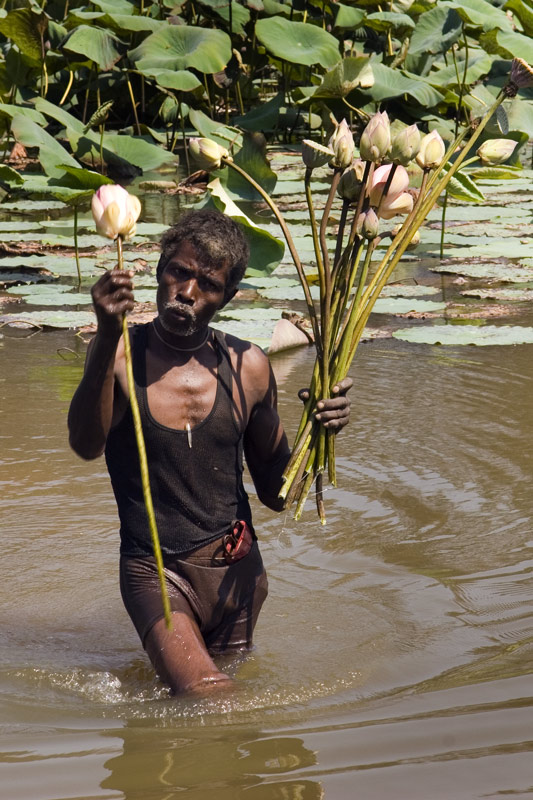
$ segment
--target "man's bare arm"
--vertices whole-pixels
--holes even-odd
[[[121,390],[115,379],[116,357],[122,353],[122,346],[120,341],[122,315],[133,306],[132,273],[128,271],[111,270],[101,277],[92,289],[93,301],[98,322],[97,333],[88,350],[84,375],[72,400],[68,416],[69,438],[70,444],[74,451],[84,459],[92,459],[98,457],[104,451],[108,433],[119,409],[125,407],[125,399]]]
[[[245,434],[244,442],[246,461],[260,501],[272,510],[279,511],[283,510],[283,500],[278,496],[283,484],[282,475],[290,457],[290,448],[277,409],[277,390],[275,380],[267,358],[262,355],[263,361],[256,359],[253,373],[244,373],[245,381],[252,381],[260,391],[259,397],[252,410]],[[334,387],[332,398],[319,401],[316,419],[333,432],[341,430],[349,421],[350,401],[346,394],[352,385],[352,379],[346,378]],[[302,390],[299,394],[304,401],[308,395],[307,390]]]

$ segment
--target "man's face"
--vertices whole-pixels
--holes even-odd
[[[162,326],[171,333],[186,336],[190,336],[208,325],[214,315],[226,302],[226,285],[229,277],[230,267],[226,262],[215,269],[204,267],[201,263],[195,249],[189,242],[184,241],[177,252],[164,268],[159,281],[157,293],[157,302],[159,317]]]

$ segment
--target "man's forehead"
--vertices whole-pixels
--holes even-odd
[[[208,258],[192,243],[186,239],[178,244],[175,250],[169,259],[166,266],[187,266],[199,269],[206,274],[223,273],[228,276],[231,266],[228,261],[222,258],[218,261]]]

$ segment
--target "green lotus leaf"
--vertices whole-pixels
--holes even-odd
[[[60,106],[49,101],[44,98],[39,97],[34,100],[35,107],[37,111],[55,120],[61,124],[65,128],[81,133],[83,132],[84,126],[83,122]],[[45,120],[42,124],[45,124]]]
[[[129,57],[140,71],[151,69],[182,70],[193,68],[205,73],[214,73],[222,70],[231,58],[231,41],[228,35],[222,31],[192,26],[169,26],[150,35],[136,48],[128,53]]]
[[[289,301],[304,301],[304,294],[302,286],[298,283],[297,285],[288,287],[278,286],[273,286],[270,288],[262,288],[257,292],[264,298],[272,300]],[[310,286],[310,293],[313,300],[319,300],[320,291],[318,286]]]
[[[394,331],[392,335],[396,338],[415,343],[456,346],[461,345],[475,345],[479,346],[529,344],[533,344],[533,328],[517,326],[480,326],[471,324],[465,325],[457,325],[418,326]]]
[[[377,102],[401,96],[407,94],[426,108],[438,105],[443,99],[443,94],[418,76],[412,76],[373,61],[372,68],[374,79],[374,83],[371,89],[363,90],[365,94]]]
[[[258,20],[255,29],[258,40],[275,56],[291,63],[300,64],[309,66],[320,64],[326,68],[331,67],[341,60],[338,40],[326,31],[309,23],[294,22],[281,17],[271,17]]]
[[[513,289],[509,289],[494,287],[493,288],[485,289],[480,288],[462,291],[461,294],[470,297],[476,297],[484,299],[491,299],[506,302],[531,302],[533,299],[533,288]]]
[[[223,319],[225,320],[212,322],[211,326],[222,331],[227,334],[233,335],[245,340],[250,341],[265,350],[269,347],[273,331],[276,324],[276,320],[263,320],[255,321],[251,319],[247,320],[235,320]]]
[[[201,136],[212,139],[224,147],[228,148],[231,143],[239,149],[242,145],[242,136],[237,128],[228,127],[213,121],[205,114],[202,111],[191,109],[189,113],[189,119],[191,124]]]
[[[42,126],[46,125],[46,120],[41,113],[30,107],[12,104],[0,103],[0,117],[5,117],[11,120],[15,115],[27,117],[35,123]]]
[[[46,173],[53,177],[58,177],[64,174],[65,170],[63,164],[75,167],[79,166],[76,161],[59,142],[38,125],[25,116],[17,115],[12,119],[12,131],[17,141],[28,147],[38,147],[40,160]]]
[[[0,232],[7,232],[20,233],[24,231],[34,230],[34,231],[39,229],[40,225],[38,221],[22,221],[19,220],[15,221],[0,221]]]
[[[533,10],[521,0],[507,0],[504,7],[506,11],[510,11],[518,17],[526,35],[531,36],[533,35]]]
[[[470,174],[474,180],[478,181],[491,180],[516,180],[522,176],[522,171],[521,167],[516,167],[508,165],[494,166],[488,166],[476,168],[473,168]]]
[[[47,19],[44,12],[26,8],[19,8],[11,11],[4,17],[0,19],[0,32],[17,46],[32,66],[39,66],[42,61],[42,44],[41,35],[45,33],[47,25]]]
[[[119,40],[111,33],[96,26],[79,25],[72,33],[69,37],[63,44],[63,49],[82,55],[89,60],[97,64],[101,70],[106,71],[112,69],[113,67],[122,56],[115,45],[119,44]]]
[[[208,185],[214,205],[239,223],[250,247],[250,257],[247,275],[259,275],[272,272],[279,263],[283,256],[285,248],[284,243],[254,223],[234,203],[221,184],[219,179],[215,178]]]
[[[24,183],[24,179],[22,175],[14,169],[4,164],[0,164],[0,179],[7,182],[7,183],[20,185]]]
[[[463,81],[464,74],[464,61],[458,59],[457,64],[457,68],[453,65],[440,68],[435,71],[431,71],[427,76],[428,81],[438,87],[455,87],[460,86]],[[473,52],[468,58],[466,75],[464,81],[467,84],[473,84],[489,73],[495,57],[482,52]]]
[[[140,70],[146,77],[154,79],[159,86],[176,90],[177,91],[192,91],[202,85],[200,80],[192,73],[187,70],[179,70],[159,69],[151,68],[153,69]]]
[[[516,131],[525,132],[529,138],[533,138],[533,110],[531,102],[524,100],[519,97],[515,97],[507,108],[508,123],[510,132]],[[508,138],[514,138],[512,135]],[[513,156],[517,153],[515,152]]]
[[[428,295],[442,294],[442,289],[437,287],[420,285],[421,284],[389,284],[384,287],[380,293],[380,298],[391,297],[416,297]]]
[[[281,14],[287,16],[292,15],[293,11],[293,7],[292,3],[278,2],[278,0],[263,0],[265,14],[269,16],[277,15]]]
[[[18,322],[26,322],[31,325],[61,329],[76,329],[96,323],[96,318],[93,312],[85,311],[42,310],[31,312],[23,312],[16,314],[10,314],[0,315],[0,323],[14,324]]]
[[[246,34],[244,28],[250,20],[250,13],[249,9],[242,6],[237,2],[231,2],[231,11],[232,33],[236,33],[242,35]],[[230,20],[230,2],[227,0],[199,0],[199,4],[209,8],[214,11],[216,15],[223,19],[228,24]]]
[[[409,46],[409,55],[431,53],[442,53],[448,51],[450,47],[458,41],[462,34],[462,21],[459,15],[455,10],[444,3],[440,4],[419,16],[415,29],[411,36]]]
[[[490,53],[495,53],[507,59],[518,57],[523,59],[529,63],[533,63],[533,42],[530,37],[513,31],[492,30],[488,33],[480,36],[480,44]]]
[[[366,15],[365,25],[374,30],[381,32],[386,32],[391,30],[400,31],[405,34],[411,31],[415,28],[415,22],[408,15],[396,12],[377,12]]]
[[[277,177],[266,157],[264,143],[262,138],[258,139],[252,134],[246,133],[243,137],[243,145],[234,158],[235,163],[240,167],[268,193],[272,194],[276,185]],[[263,199],[248,181],[230,167],[226,167],[216,175],[231,197],[243,198],[257,201]]]
[[[111,14],[112,13],[130,16],[137,12],[136,11],[135,5],[127,0],[92,0],[92,4],[99,8],[103,12]]]
[[[277,320],[281,318],[282,313],[282,309],[270,307],[262,308],[255,304],[251,306],[237,308],[230,306],[226,306],[223,310],[218,312],[217,318],[230,319],[246,321],[255,320],[259,321],[266,320]]]
[[[496,7],[491,3],[486,0],[446,0],[442,5],[455,9],[464,21],[487,31],[494,29],[500,29],[504,31],[508,31],[512,30],[512,22],[501,9]]]
[[[506,283],[527,283],[533,280],[533,267],[519,267],[506,263],[499,262],[489,263],[481,263],[470,261],[447,261],[449,262],[433,265],[429,268],[434,272],[465,275],[475,279],[491,279]]]
[[[364,10],[362,9],[340,3],[335,3],[333,7],[333,11],[335,14],[335,27],[338,28],[354,30],[363,24],[366,15]]]
[[[474,180],[466,174],[459,170],[452,176],[447,185],[447,193],[458,200],[469,202],[484,202],[485,196],[477,186]],[[443,173],[447,172],[450,166],[449,163],[443,168]]]
[[[92,189],[78,189],[67,187],[61,187],[57,186],[50,189],[52,196],[66,204],[74,206],[78,205],[83,201],[87,201],[91,199],[94,192]]]
[[[373,309],[373,313],[386,314],[407,314],[411,312],[422,313],[432,313],[444,310],[447,303],[428,300],[410,299],[403,297],[394,297],[387,298],[385,297],[376,299]]]
[[[38,294],[32,293],[22,295],[22,301],[29,305],[48,306],[54,307],[65,306],[70,306],[89,305],[93,302],[90,293],[79,293],[81,292],[64,293],[60,291],[50,291]]]
[[[104,184],[111,184],[115,182],[106,176],[96,172],[78,166],[64,165],[65,173],[61,180],[62,187],[66,186],[74,189],[81,190],[81,189],[94,191]],[[49,183],[53,188],[53,180]]]
[[[17,286],[11,288],[7,290],[7,293],[19,296],[32,297],[36,297],[36,298],[51,294],[56,295],[63,294],[71,291],[71,287],[52,282],[48,282],[46,283],[42,283],[29,285]]]
[[[280,110],[284,103],[284,92],[278,92],[274,97],[261,105],[252,109],[243,116],[236,117],[235,123],[240,127],[250,131],[264,131],[271,130],[276,127],[279,117]]]
[[[149,171],[170,163],[176,163],[177,159],[176,155],[140,137],[114,133],[106,133],[103,138],[104,150],[104,160],[108,163],[118,163],[131,164],[143,171]],[[97,132],[89,131],[85,134],[81,135],[72,131],[68,131],[69,141],[73,150],[80,159],[90,161],[91,157],[99,158],[100,136]]]
[[[374,85],[374,73],[369,59],[365,57],[348,57],[339,62],[322,77],[322,82],[313,93],[313,98],[340,98],[345,97],[357,87],[368,89]]]

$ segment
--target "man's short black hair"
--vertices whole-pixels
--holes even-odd
[[[226,288],[226,294],[230,295],[243,277],[248,264],[249,254],[248,244],[239,226],[228,216],[216,210],[208,209],[187,211],[179,220],[164,233],[161,240],[161,253],[156,274],[159,282],[163,270],[179,250],[182,243],[187,242],[193,246],[204,265],[210,269],[217,269],[226,263],[230,265],[229,279]]]

